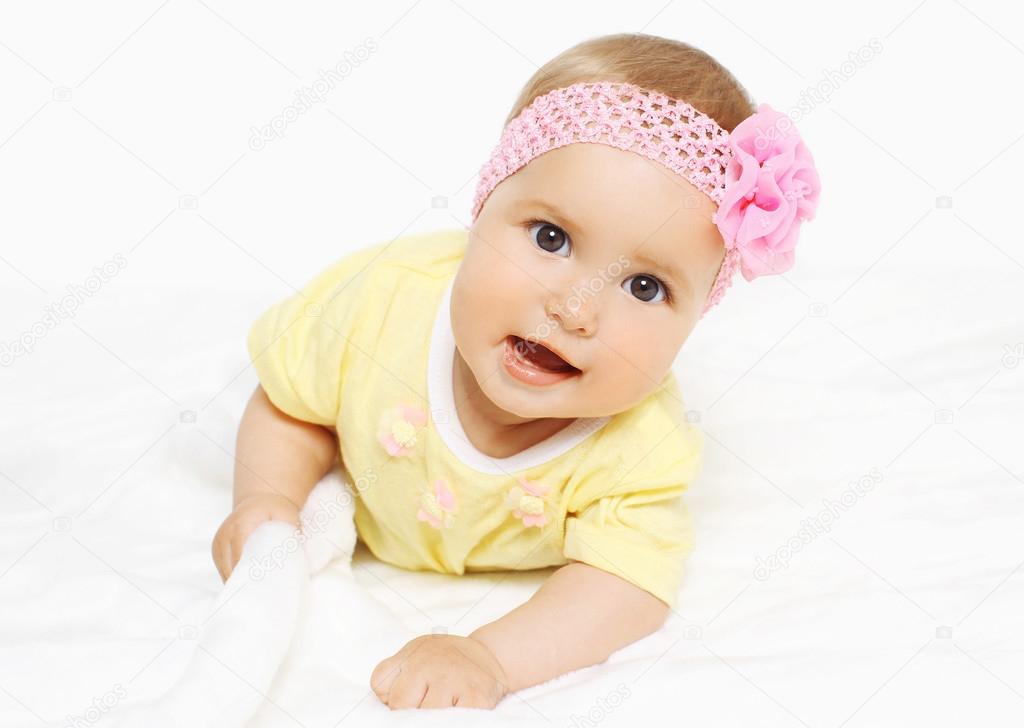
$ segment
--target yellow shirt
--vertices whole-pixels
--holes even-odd
[[[674,606],[686,556],[692,549],[692,525],[682,494],[701,470],[703,433],[685,420],[675,377],[670,371],[657,391],[632,409],[609,417],[578,419],[548,439],[510,457],[492,458],[477,450],[466,437],[454,407],[452,372],[455,344],[449,314],[450,286],[468,243],[466,230],[411,235],[349,254],[315,277],[301,292],[271,306],[252,326],[246,344],[259,379],[270,400],[282,411],[300,420],[338,428],[341,463],[357,495],[355,519],[358,535],[377,558],[402,568],[460,574],[468,571],[533,569],[580,561],[622,577]]]

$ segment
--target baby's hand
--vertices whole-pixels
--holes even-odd
[[[222,580],[226,581],[237,564],[247,538],[262,523],[273,520],[288,522],[300,526],[299,509],[293,502],[283,496],[271,493],[252,495],[239,502],[217,531],[212,544],[212,555]]]
[[[469,637],[430,634],[419,637],[409,642],[397,653],[381,662],[372,673],[370,681],[373,691],[390,709],[413,708],[445,708],[454,706],[493,709],[507,693],[507,681],[502,667],[489,649],[482,643]]]

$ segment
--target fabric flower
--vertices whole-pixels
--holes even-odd
[[[453,525],[456,508],[455,497],[444,478],[437,478],[434,483],[434,493],[424,493],[421,498],[421,506],[417,514],[418,520],[427,522],[436,529],[449,528]]]
[[[512,509],[513,516],[522,520],[524,526],[536,526],[541,527],[547,523],[548,517],[545,511],[545,502],[544,497],[550,489],[539,482],[526,480],[525,476],[521,476],[517,479],[519,483],[510,490],[506,499],[506,506]]]
[[[739,245],[740,271],[748,282],[761,275],[783,273],[792,268],[801,221],[813,219],[818,202],[820,182],[812,156],[788,116],[774,110],[767,104],[761,104],[756,113],[743,120],[729,136],[728,144],[734,153],[726,169],[723,197],[713,220],[721,231],[727,250]]]
[[[400,404],[385,411],[380,418],[378,430],[378,439],[390,456],[404,456],[412,453],[417,443],[417,431],[427,423],[427,416],[424,410],[415,406],[407,404]]]

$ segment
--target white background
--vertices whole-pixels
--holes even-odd
[[[611,723],[643,708],[708,725],[1019,725],[1024,714],[1024,449],[1024,246],[1019,227],[1024,27],[1013,3],[934,0],[840,5],[639,1],[617,4],[427,0],[359,6],[170,0],[162,3],[5,3],[0,12],[0,347],[28,339],[33,350],[0,366],[0,724],[29,726],[77,715],[119,683],[136,699],[164,690],[188,657],[187,630],[209,610],[220,584],[208,555],[210,539],[229,507],[234,432],[254,380],[243,339],[255,315],[350,250],[412,232],[467,223],[475,178],[518,91],[540,64],[580,40],[607,33],[641,30],[697,44],[727,66],[759,101],[789,111],[812,86],[830,93],[798,121],[824,182],[818,218],[803,228],[797,266],[788,275],[737,283],[685,344],[676,366],[685,398],[707,434],[707,466],[688,497],[698,537],[678,611],[613,680],[635,680],[631,699],[602,717]],[[251,131],[281,114],[294,95],[369,39],[377,48],[325,97],[258,152],[249,146]],[[364,556],[360,577],[420,629],[443,618],[429,612],[436,579],[408,578]],[[753,571],[857,480],[877,472],[875,487],[765,580]],[[532,692],[530,717],[564,725],[591,710],[608,690],[582,679],[573,688]],[[40,329],[46,310],[118,254],[126,264],[56,327]],[[497,617],[541,582],[530,576],[515,593],[500,590],[466,622]],[[842,65],[874,39],[882,49],[847,74]],[[401,597],[382,583],[404,578]],[[508,698],[497,713],[524,705]]]

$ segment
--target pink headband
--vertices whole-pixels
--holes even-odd
[[[702,316],[722,298],[738,266],[747,282],[761,275],[783,273],[791,269],[801,221],[813,219],[821,186],[812,158],[789,117],[763,103],[730,134],[711,118],[684,101],[628,83],[585,82],[554,90],[536,98],[506,125],[490,159],[482,167],[472,209],[474,222],[489,194],[501,181],[544,152],[576,142],[601,143],[640,154],[664,165],[707,195],[719,207],[712,218],[722,234],[726,252],[702,312]]]

